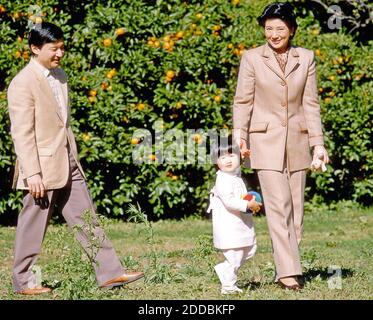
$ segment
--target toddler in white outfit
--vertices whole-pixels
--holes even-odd
[[[236,284],[237,280],[237,271],[245,262],[255,254],[257,246],[252,214],[246,209],[250,209],[253,213],[259,211],[261,204],[255,201],[255,196],[251,201],[242,199],[247,193],[246,187],[241,177],[239,148],[229,136],[227,143],[214,146],[212,150],[213,161],[217,164],[218,171],[215,185],[211,191],[210,202],[208,212],[212,211],[213,233],[214,246],[222,251],[225,261],[216,265],[215,270],[221,282],[221,293],[224,294],[243,292]]]

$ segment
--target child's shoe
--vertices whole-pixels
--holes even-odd
[[[225,295],[230,294],[236,294],[241,293],[244,291],[236,286],[235,286],[231,288],[222,288],[221,290],[221,294]]]

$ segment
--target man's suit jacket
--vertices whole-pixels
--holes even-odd
[[[40,172],[45,188],[49,190],[62,188],[67,184],[69,173],[68,144],[83,175],[84,174],[79,162],[75,139],[69,123],[69,113],[70,115],[67,81],[67,77],[64,71],[59,68],[55,70],[57,77],[62,84],[65,105],[67,109],[67,118],[65,122],[47,79],[42,72],[36,61],[31,60],[29,64],[16,75],[8,89],[8,104],[11,123],[11,132],[17,157],[13,182],[13,187],[20,189],[28,189],[26,179]]]
[[[233,114],[233,125],[235,134],[248,142],[248,147],[251,151],[250,160],[252,169],[262,169],[282,171],[286,153],[290,172],[309,168],[311,162],[310,147],[324,144],[321,123],[317,89],[314,55],[312,51],[299,47],[291,47],[289,52],[288,59],[284,73],[281,69],[270,47],[266,44],[259,47],[245,51],[242,57],[240,67],[236,92],[234,99]]]

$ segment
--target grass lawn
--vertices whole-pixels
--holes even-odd
[[[264,216],[254,217],[258,241],[257,255],[240,269],[238,285],[244,289],[244,293],[226,297],[220,295],[220,285],[213,269],[214,265],[222,259],[222,255],[212,247],[211,221],[194,218],[178,221],[159,221],[152,224],[155,237],[150,238],[150,229],[143,224],[127,223],[103,220],[104,227],[124,265],[130,270],[143,270],[147,273],[145,279],[117,289],[109,290],[101,290],[97,288],[92,270],[85,256],[66,225],[50,224],[43,246],[43,250],[37,263],[41,267],[44,284],[54,287],[53,294],[32,297],[15,295],[12,291],[11,281],[13,244],[15,233],[15,227],[0,227],[0,284],[0,300],[15,299],[212,299],[240,299],[244,300],[263,299],[373,299],[373,209],[354,209],[348,206],[339,205],[332,209],[323,209],[305,213],[304,234],[301,246],[302,263],[306,280],[305,288],[299,293],[281,289],[273,283],[274,271],[270,240]],[[331,267],[336,265],[334,274],[341,272],[341,278],[332,277]]]

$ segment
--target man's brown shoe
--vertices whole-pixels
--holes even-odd
[[[46,287],[37,287],[35,288],[27,288],[21,291],[17,292],[17,294],[28,295],[37,295],[51,292],[52,290],[50,288]]]
[[[116,278],[109,280],[102,285],[101,284],[101,288],[105,288],[110,289],[116,286],[121,286],[132,282],[144,277],[144,273],[142,272],[127,272],[129,273],[124,273],[124,274]]]

